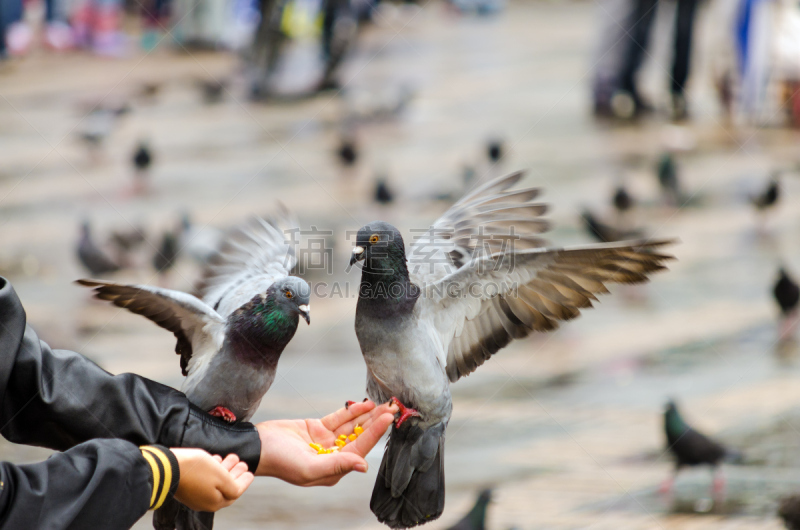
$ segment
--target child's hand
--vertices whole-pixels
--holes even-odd
[[[234,454],[228,455],[224,460],[218,455],[213,456],[201,449],[173,448],[171,450],[178,461],[180,469],[180,477],[178,486],[174,498],[191,509],[198,511],[215,512],[220,509],[228,506],[238,499],[254,480],[254,475],[247,471],[247,465]]]

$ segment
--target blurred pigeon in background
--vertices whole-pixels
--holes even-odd
[[[81,236],[77,246],[77,255],[80,262],[89,273],[94,276],[100,276],[120,270],[120,265],[112,260],[105,252],[98,247],[92,238],[91,229],[88,219],[81,224]]]
[[[488,506],[491,501],[492,489],[486,489],[481,491],[472,509],[458,522],[447,530],[486,530],[486,517]]]
[[[724,461],[739,461],[742,457],[740,453],[732,451],[689,426],[682,417],[674,401],[669,401],[664,412],[664,428],[668,448],[675,459],[675,467],[674,474],[662,484],[661,491],[666,493],[671,491],[675,477],[683,467],[707,465],[713,469],[714,479],[712,488],[715,496],[721,494],[724,490],[724,477],[718,470],[718,466]]]
[[[391,190],[385,177],[378,177],[375,184],[374,201],[382,205],[388,205],[394,201],[394,194]]]
[[[599,242],[607,243],[629,239],[634,239],[642,237],[641,231],[635,230],[624,230],[618,229],[608,224],[601,222],[589,209],[585,209],[582,213],[582,219],[588,233]]]
[[[774,207],[777,203],[780,197],[780,193],[779,174],[775,172],[772,176],[765,189],[758,195],[751,197],[751,202],[758,212],[764,212]]]
[[[680,186],[677,165],[671,152],[665,152],[659,160],[657,167],[657,174],[662,193],[668,203],[673,206],[681,206],[683,195]]]
[[[142,140],[138,145],[132,156],[132,162],[134,169],[134,194],[142,194],[146,192],[149,186],[149,179],[150,169],[153,161],[153,157],[149,145],[146,141]]]
[[[540,235],[550,227],[542,217],[547,205],[532,201],[540,194],[538,189],[511,190],[524,176],[519,172],[490,181],[458,201],[423,235],[416,238],[407,255],[400,231],[388,223],[375,221],[359,229],[350,264],[363,261],[355,324],[357,337],[368,368],[367,394],[374,402],[394,401],[400,408],[399,418],[393,427],[374,487],[370,507],[380,521],[393,528],[406,528],[438,519],[444,509],[444,435],[452,410],[449,384],[469,374],[515,338],[523,338],[532,332],[554,330],[560,321],[575,318],[596,299],[597,294],[608,292],[605,283],[637,283],[646,281],[651,273],[665,269],[664,262],[672,257],[658,252],[667,240],[567,249],[545,247]],[[513,227],[514,246],[505,240]]]
[[[800,530],[800,494],[794,494],[785,497],[780,500],[778,511],[778,515],[783,519],[785,527],[789,530]]]
[[[779,337],[784,338],[789,335],[797,316],[798,303],[800,302],[800,286],[790,277],[785,269],[781,267],[778,272],[778,279],[773,288],[773,295],[781,310],[781,318],[779,328]]]
[[[499,162],[504,155],[504,149],[503,142],[499,139],[491,139],[486,146],[486,153],[488,158],[491,163],[495,163]]]
[[[612,198],[612,204],[617,211],[617,212],[622,213],[629,211],[633,207],[634,203],[632,196],[629,193],[624,185],[619,185],[616,190]]]

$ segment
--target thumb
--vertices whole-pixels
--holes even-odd
[[[365,459],[356,453],[348,452],[337,452],[317,460],[320,464],[321,468],[317,474],[321,478],[336,476],[342,476],[354,471],[365,473],[369,467]]]

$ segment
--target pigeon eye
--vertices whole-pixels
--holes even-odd
[[[372,244],[376,244],[379,240],[379,236],[376,234],[374,234],[370,236],[369,242]]]
[[[285,295],[287,299],[292,299],[293,297],[293,293],[292,295],[291,291],[287,291],[286,290]]]

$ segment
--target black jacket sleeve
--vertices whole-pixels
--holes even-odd
[[[0,277],[0,416],[1,434],[12,442],[41,446],[62,451],[94,438],[120,438],[136,445],[159,444],[169,447],[197,447],[222,456],[235,452],[255,472],[260,456],[260,439],[253,425],[249,423],[231,425],[209,415],[191,405],[185,395],[171,388],[134,374],[111,375],[80,354],[64,350],[51,350],[26,323],[25,313],[15,292],[6,279]]]
[[[112,530],[129,528],[150,508],[154,490],[154,479],[151,467],[137,446],[122,440],[105,439],[82,443],[63,453],[56,453],[43,462],[19,466],[4,462],[0,464],[0,529],[36,529],[40,530],[100,528]]]

